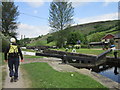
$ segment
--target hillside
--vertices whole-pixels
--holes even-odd
[[[105,21],[95,22],[84,24],[83,24],[72,26],[62,31],[66,33],[67,34],[63,36],[67,37],[67,35],[71,32],[77,32],[81,33],[86,36],[88,37],[86,38],[90,41],[94,41],[94,39],[92,39],[95,34],[96,34],[100,36],[99,38],[101,38],[105,35],[110,33],[112,34],[116,34],[118,31],[118,27],[117,29],[118,23],[118,21],[116,20],[114,20],[110,21]],[[32,39],[32,41],[26,45],[29,46],[36,46],[43,45],[50,46],[55,45],[55,42],[54,41],[49,43],[47,43],[47,39],[49,36],[53,36],[54,34],[53,32],[52,34],[48,34],[36,39],[37,38]]]
[[[75,31],[75,30],[79,31],[84,34],[88,34],[93,31],[96,31],[96,28],[98,25],[104,27],[102,28],[106,28],[106,29],[111,27],[111,29],[116,27],[117,27],[118,23],[118,21],[116,20],[112,20],[114,21],[103,21],[90,23],[78,25],[71,27],[70,26],[70,30]],[[110,29],[106,30],[109,31]]]

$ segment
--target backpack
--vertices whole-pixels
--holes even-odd
[[[14,56],[18,55],[18,46],[16,45],[10,45],[10,48],[8,53],[10,54],[8,55]]]

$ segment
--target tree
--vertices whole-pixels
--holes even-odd
[[[2,3],[0,1],[0,32],[2,29]]]
[[[72,2],[67,2],[63,1],[65,2],[60,2],[60,0],[57,0],[57,2],[55,1],[51,2],[50,6],[49,15],[49,24],[50,26],[54,32],[58,31],[60,32],[57,32],[57,38],[56,36],[57,45],[59,45],[59,47],[62,47],[64,43],[64,40],[63,35],[66,33],[62,33],[62,29],[63,30],[68,27],[73,23],[73,19],[74,9],[72,6]]]
[[[15,6],[14,2],[2,2],[2,32],[5,36],[9,35],[10,36],[16,36],[17,35],[16,31],[17,27],[17,22],[16,21],[19,14],[18,10],[18,6]]]
[[[106,33],[104,32],[99,32],[101,33],[98,32],[93,34],[92,34],[88,36],[87,37],[88,41],[91,42],[100,42],[102,37],[105,36]]]
[[[16,43],[20,44],[20,46],[27,46],[28,42],[29,44],[31,40],[29,38],[25,38],[20,40]]]
[[[77,34],[78,33],[72,32],[71,32],[67,39],[67,44],[75,45],[78,40],[79,40]]]
[[[54,37],[53,36],[49,36],[47,39],[47,43],[49,43],[53,41],[54,41]]]
[[[72,32],[68,35],[67,40],[67,44],[74,45],[78,43],[76,42],[80,40],[83,44],[84,43],[87,41],[84,35],[78,32]]]

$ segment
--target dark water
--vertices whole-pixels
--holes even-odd
[[[102,75],[116,82],[120,83],[120,68],[116,66],[113,66],[109,65],[111,66],[107,65],[105,67],[101,66],[99,66],[99,69],[92,70],[94,71],[101,75]]]
[[[118,82],[119,84],[120,82],[120,68],[116,67],[111,67],[113,68],[110,68],[104,71],[100,72],[99,73],[99,74],[111,79],[114,81]],[[117,70],[116,71],[116,69],[117,69]]]

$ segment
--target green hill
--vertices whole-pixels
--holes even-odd
[[[86,36],[89,42],[92,41],[94,41],[93,37],[94,39],[95,37],[93,36],[98,35],[99,35],[99,39],[98,40],[104,36],[104,35],[109,34],[116,34],[118,31],[118,27],[117,29],[118,25],[118,20],[113,20],[109,21],[105,21],[95,22],[84,24],[83,24],[72,26],[62,31],[66,33],[64,36],[65,37],[67,37],[68,36],[70,32],[78,32]],[[49,43],[47,43],[47,38],[51,36],[54,36],[55,39],[55,33],[50,33],[52,34],[48,34],[41,37],[33,38],[30,43],[27,44],[27,46],[37,46],[42,45],[51,46],[55,45],[55,41],[53,41]]]
[[[106,32],[107,31],[113,28],[117,27],[118,23],[118,21],[116,20],[112,20],[114,21],[103,21],[90,23],[78,25],[71,27],[72,32],[73,31],[77,30],[84,34],[89,34],[91,31],[93,34],[93,31],[96,31],[96,28],[101,27],[101,30],[103,27],[103,32],[106,28]]]

